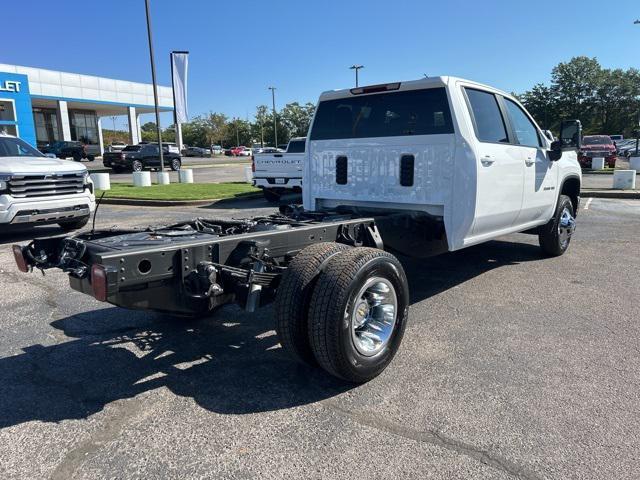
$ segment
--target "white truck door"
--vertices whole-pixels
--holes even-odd
[[[476,151],[478,166],[477,194],[475,220],[472,236],[484,235],[511,227],[519,215],[522,203],[524,167],[521,154],[520,147],[510,144],[505,120],[497,99],[494,93],[474,88],[464,87],[477,140]]]
[[[547,153],[546,142],[542,137],[541,133],[527,114],[520,106],[508,98],[504,98],[504,103],[510,122],[513,133],[518,144],[524,166],[524,185],[522,206],[516,224],[522,225],[537,221],[548,220],[551,216],[557,195],[556,189],[558,172],[555,162],[550,161]]]

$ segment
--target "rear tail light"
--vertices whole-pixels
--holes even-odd
[[[123,153],[121,153],[120,156],[121,159],[124,160],[125,160],[125,154]]]
[[[107,299],[108,280],[107,273],[104,266],[99,264],[94,264],[91,268],[91,284],[94,298],[98,299],[97,300],[105,302]]]
[[[29,271],[29,264],[26,259],[24,255],[23,248],[19,245],[13,245],[12,248],[14,256],[15,261],[20,272],[25,272],[25,273]]]

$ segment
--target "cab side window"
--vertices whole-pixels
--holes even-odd
[[[465,88],[465,90],[470,106],[477,138],[482,142],[499,143],[509,143],[506,127],[495,95],[491,93],[479,90],[469,88]]]
[[[535,126],[519,106],[511,100],[505,98],[505,103],[508,114],[511,120],[512,125],[517,141],[520,145],[538,148],[540,145],[540,141],[537,130]]]

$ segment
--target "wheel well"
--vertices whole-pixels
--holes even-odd
[[[580,192],[580,180],[575,177],[571,177],[566,179],[562,185],[560,195],[566,195],[570,198],[575,212],[577,212]]]

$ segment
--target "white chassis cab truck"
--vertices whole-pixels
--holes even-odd
[[[367,382],[386,368],[399,348],[408,317],[410,284],[396,254],[421,257],[456,250],[521,230],[538,235],[542,254],[552,257],[564,254],[570,244],[578,209],[581,175],[575,152],[580,147],[581,127],[578,120],[563,121],[558,140],[551,143],[520,103],[506,93],[477,83],[448,76],[322,93],[305,145],[303,206],[281,206],[279,214],[242,220],[203,218],[146,229],[95,230],[73,236],[36,239],[27,245],[14,245],[13,250],[18,269],[26,272],[35,269],[58,268],[69,273],[70,287],[117,306],[161,311],[183,316],[207,314],[233,300],[251,311],[273,300],[277,333],[282,347],[300,362],[315,365],[348,382]]]
[[[47,157],[24,141],[16,137],[0,133],[0,229],[5,231],[12,227],[21,227],[56,223],[66,231],[78,229],[85,225],[95,207],[95,197],[93,191],[93,186],[86,167],[76,162]]]
[[[306,137],[294,137],[288,143],[286,152],[255,154],[252,159],[253,181],[254,186],[262,188],[265,199],[271,202],[278,202],[282,194],[293,192],[300,192],[302,188],[302,174],[305,155]]]

